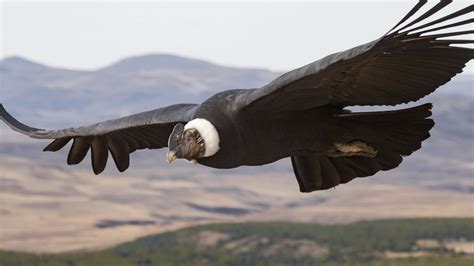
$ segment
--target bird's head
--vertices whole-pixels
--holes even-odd
[[[189,122],[185,125],[179,123],[175,125],[168,139],[168,146],[169,150],[167,156],[167,162],[171,163],[178,158],[185,159],[195,164],[197,163],[197,159],[214,155],[219,149],[219,137],[217,132],[213,125],[208,121],[204,119],[196,119]]]
[[[168,143],[169,150],[167,156],[167,162],[172,163],[175,159],[179,158],[186,159],[194,163],[197,161],[195,160],[204,156],[205,152],[205,143],[197,129],[193,128],[185,129],[183,124],[179,123],[175,125],[175,126],[169,138]]]

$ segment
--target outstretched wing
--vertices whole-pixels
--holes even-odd
[[[269,111],[306,109],[329,104],[340,107],[352,105],[394,105],[417,100],[429,94],[461,72],[466,63],[474,58],[474,49],[454,45],[473,44],[474,40],[466,37],[474,30],[460,31],[455,28],[464,25],[472,25],[474,21],[471,14],[474,9],[473,5],[425,24],[420,23],[445,7],[452,1],[441,1],[419,17],[403,26],[427,1],[419,2],[399,23],[380,39],[342,52],[330,55],[320,60],[284,74],[265,86],[242,95],[239,100],[243,110],[252,107]]]
[[[101,173],[105,168],[108,157],[109,150],[119,171],[125,171],[129,166],[129,154],[138,149],[155,149],[162,148],[167,146],[168,138],[175,124],[181,122],[183,123],[191,120],[198,105],[194,104],[178,104],[113,120],[106,121],[88,126],[56,130],[45,130],[30,127],[21,123],[7,113],[2,104],[0,104],[0,119],[2,120],[14,130],[33,138],[44,139],[56,139],[43,150],[45,151],[57,151],[64,147],[69,141],[74,140],[67,158],[67,163],[71,165],[80,163],[85,157],[90,147],[91,153],[93,170],[95,174]]]

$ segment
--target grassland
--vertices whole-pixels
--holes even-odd
[[[95,265],[218,265],[430,265],[474,265],[474,259],[470,250],[459,248],[472,246],[474,239],[474,220],[469,218],[438,219],[407,219],[367,221],[343,225],[325,225],[302,223],[268,222],[229,223],[204,225],[146,237],[108,249],[96,252],[70,253],[52,255],[11,252],[4,251],[0,252],[0,262],[2,266],[27,266],[66,265],[70,266]]]

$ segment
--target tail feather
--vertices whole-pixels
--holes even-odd
[[[429,131],[434,125],[433,120],[428,118],[431,114],[432,104],[426,104],[416,107],[394,111],[353,113],[337,115],[343,122],[352,125],[357,125],[365,130],[352,138],[366,142],[378,150],[376,157],[353,156],[331,157],[327,155],[316,155],[292,156],[292,165],[300,187],[300,192],[307,192],[328,189],[350,181],[357,177],[371,176],[380,171],[386,171],[397,167],[402,161],[402,157],[409,155],[421,147],[421,142],[429,137]]]
[[[421,148],[421,142],[430,137],[429,131],[434,125],[434,120],[426,118],[431,116],[432,104],[424,104],[419,106],[401,110],[391,111],[354,113],[344,114],[338,117],[365,125],[372,131],[375,131],[375,136],[369,136],[370,139],[363,140],[373,145],[379,150],[395,151],[404,156],[408,156],[413,152]]]

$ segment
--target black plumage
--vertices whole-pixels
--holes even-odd
[[[129,166],[129,154],[139,149],[158,149],[168,146],[168,141],[172,141],[174,150],[168,159],[183,158],[216,168],[231,168],[243,165],[263,165],[289,156],[302,193],[326,189],[348,182],[355,178],[373,175],[378,172],[393,169],[401,163],[403,156],[407,156],[421,147],[421,142],[427,138],[434,123],[430,118],[432,105],[427,104],[405,110],[358,113],[350,113],[343,107],[357,105],[395,105],[415,101],[429,94],[462,71],[463,67],[474,57],[474,50],[460,45],[474,43],[467,36],[474,33],[470,30],[459,31],[455,27],[473,24],[472,14],[474,5],[470,5],[463,9],[427,23],[423,22],[453,1],[441,1],[430,9],[416,18],[411,19],[427,1],[420,2],[394,27],[385,35],[374,41],[327,57],[284,74],[262,88],[243,90],[231,90],[218,93],[200,104],[178,104],[114,120],[107,121],[90,126],[48,131],[27,126],[17,121],[0,105],[0,118],[15,130],[34,138],[55,139],[44,151],[57,151],[73,140],[67,160],[68,164],[76,164],[82,161],[90,149],[94,173],[98,174],[104,170],[109,151],[119,171],[125,171]],[[198,118],[208,120],[217,130],[220,141],[219,150],[211,156],[203,156],[203,141],[199,134],[186,135],[183,125]],[[185,147],[183,135],[188,137]]]

